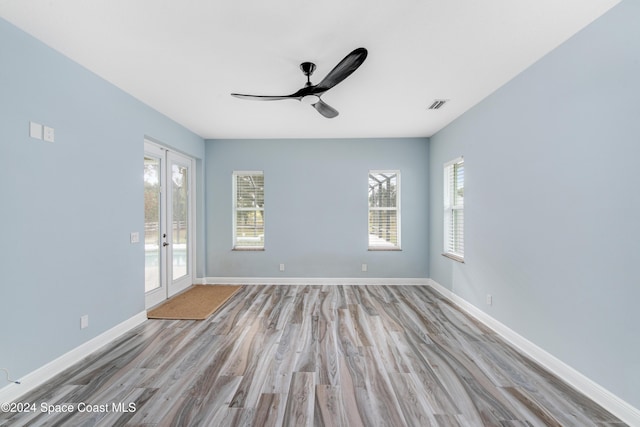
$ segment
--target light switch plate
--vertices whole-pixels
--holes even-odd
[[[30,137],[33,138],[38,139],[42,139],[43,135],[43,127],[40,123],[30,122],[29,133]]]

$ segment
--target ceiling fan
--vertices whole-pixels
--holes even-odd
[[[344,80],[356,70],[363,63],[367,56],[367,50],[364,48],[358,48],[350,53],[335,66],[320,83],[313,85],[310,80],[310,77],[316,69],[316,64],[309,62],[303,62],[300,67],[307,80],[304,87],[292,94],[281,96],[251,95],[233,93],[230,95],[242,99],[268,101],[288,99],[296,99],[304,103],[312,106],[322,115],[327,118],[334,118],[339,114],[337,110],[322,101],[321,95]]]

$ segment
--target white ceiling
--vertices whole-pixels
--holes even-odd
[[[0,16],[204,138],[270,138],[397,137],[431,136],[620,1],[616,0],[341,0],[228,0],[0,0]],[[334,119],[325,119],[311,107],[294,100],[263,102],[241,100],[228,95],[232,92],[284,96],[301,88],[306,80],[298,65],[307,60],[318,65],[311,82],[317,83],[343,58],[356,47],[368,48],[368,58],[354,74],[323,95],[323,100],[341,113]],[[435,98],[451,100],[439,111],[426,109]]]

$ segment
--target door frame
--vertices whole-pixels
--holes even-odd
[[[172,149],[149,139],[144,138],[144,156],[150,155],[160,158],[161,177],[160,192],[161,199],[159,233],[165,236],[160,241],[167,244],[159,248],[160,287],[145,293],[145,307],[149,308],[158,304],[186,289],[195,283],[196,250],[195,233],[196,220],[195,199],[196,195],[195,186],[195,170],[196,162],[194,158]],[[188,195],[188,221],[187,274],[173,281],[173,237],[171,221],[172,211],[170,191],[171,170],[170,169],[171,161],[184,165],[189,168]]]

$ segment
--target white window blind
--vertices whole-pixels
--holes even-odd
[[[368,216],[368,229],[369,238],[368,245],[370,250],[393,250],[400,249],[400,171],[369,171],[368,186],[369,211]]]
[[[444,164],[444,254],[460,261],[464,260],[464,159],[461,157]]]
[[[233,245],[234,249],[252,249],[257,250],[264,249],[264,233],[265,229],[264,212],[264,176],[263,172],[233,172],[233,179]]]

